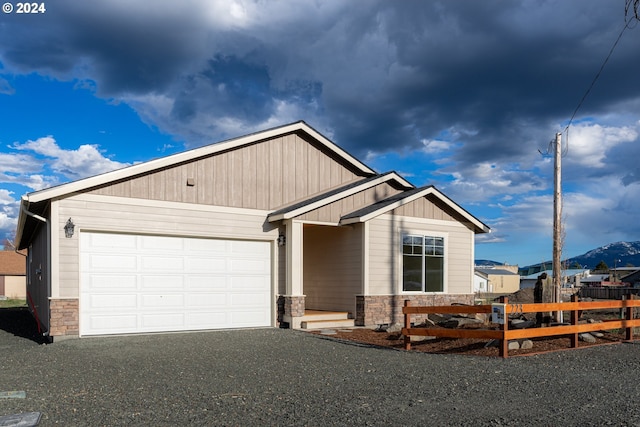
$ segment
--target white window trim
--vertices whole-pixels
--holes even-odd
[[[411,229],[399,229],[399,244],[397,248],[397,272],[397,294],[404,295],[439,295],[448,293],[448,275],[449,253],[449,233],[445,232]],[[438,292],[410,291],[405,291],[403,288],[403,238],[407,235],[419,235],[425,237],[434,237],[443,238],[444,250],[443,271],[443,290]]]

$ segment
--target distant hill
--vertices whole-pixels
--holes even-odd
[[[475,266],[478,267],[492,267],[498,265],[502,265],[503,263],[498,262],[489,260],[475,260]]]
[[[629,266],[640,266],[640,240],[633,242],[618,242],[609,244],[596,249],[591,250],[584,254],[563,260],[563,263],[567,265],[567,269],[578,265],[582,268],[594,269],[596,265],[603,261],[609,268]],[[520,267],[520,274],[523,275],[533,274],[544,269],[551,269],[552,261],[547,262],[524,267]]]

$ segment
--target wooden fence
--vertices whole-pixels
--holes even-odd
[[[581,298],[606,299],[621,299],[626,296],[631,294],[638,295],[640,294],[640,288],[624,287],[581,287],[578,292]]]
[[[512,340],[541,337],[562,336],[569,336],[572,348],[578,347],[578,335],[582,333],[605,330],[625,329],[625,340],[633,340],[633,327],[640,327],[640,319],[634,319],[634,308],[640,307],[640,299],[635,299],[633,295],[628,299],[616,301],[612,300],[589,302],[579,302],[577,295],[573,295],[571,303],[559,303],[509,304],[506,296],[500,299],[505,305],[505,322],[497,329],[454,329],[427,327],[411,327],[411,314],[473,314],[478,313],[491,314],[493,305],[453,306],[411,306],[411,301],[406,300],[403,308],[404,320],[404,326],[402,330],[405,350],[410,350],[411,346],[410,336],[430,336],[452,338],[465,338],[490,339],[500,340],[499,351],[499,356],[504,358],[508,357],[508,342]],[[557,311],[570,312],[570,325],[564,325],[524,329],[509,329],[508,315],[513,314],[548,312]],[[582,311],[604,309],[620,309],[624,311],[624,319],[616,320],[607,320],[600,323],[593,323],[579,324],[578,320]]]

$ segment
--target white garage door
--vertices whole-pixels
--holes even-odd
[[[80,335],[93,335],[177,331],[271,326],[271,259],[269,242],[206,239],[82,232],[80,238]]]

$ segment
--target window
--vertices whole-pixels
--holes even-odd
[[[444,292],[444,238],[440,237],[413,235],[403,235],[403,291],[412,292]]]

